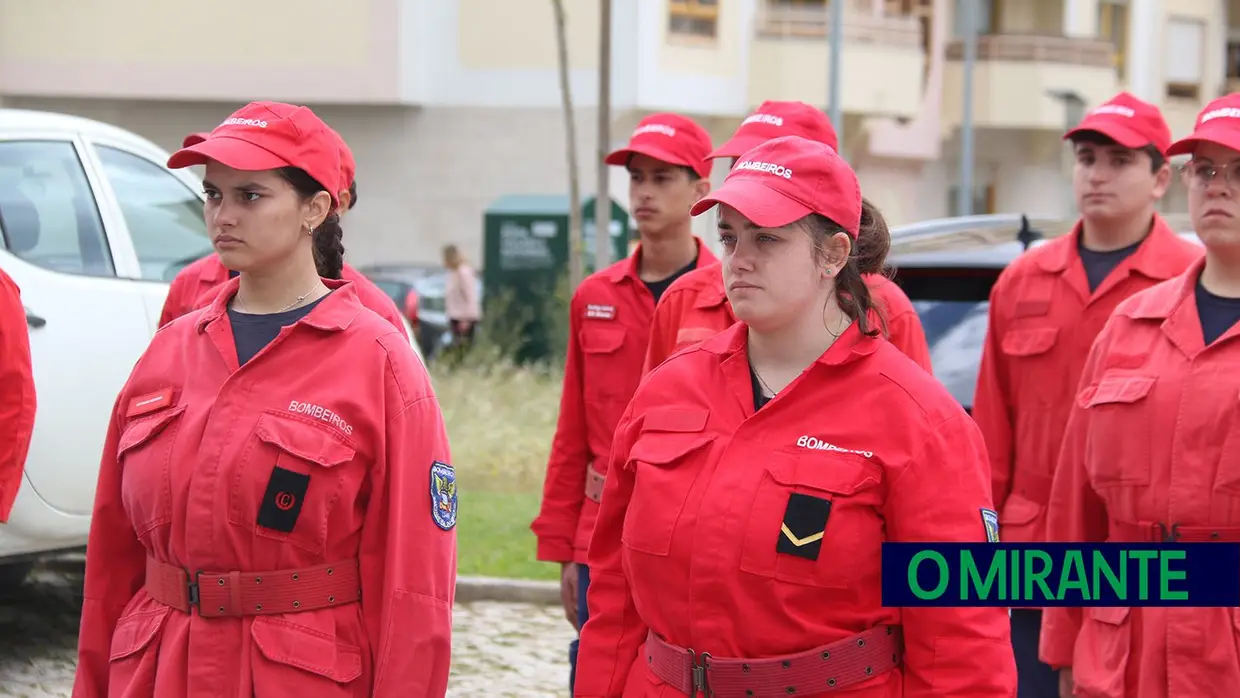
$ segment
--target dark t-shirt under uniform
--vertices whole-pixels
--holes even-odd
[[[276,338],[284,327],[292,325],[310,313],[330,293],[308,304],[291,310],[269,314],[251,314],[240,312],[230,308],[228,312],[238,356],[238,364],[243,365]]]

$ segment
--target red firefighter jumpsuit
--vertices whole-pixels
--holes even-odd
[[[637,387],[655,305],[653,297],[637,274],[640,245],[636,253],[584,279],[571,300],[569,338],[559,420],[551,450],[540,514],[531,526],[537,537],[537,557],[540,561],[585,563],[588,544],[597,510],[616,424]],[[698,268],[717,262],[713,254],[698,240]]]
[[[1240,327],[1234,327],[1206,347],[1193,291],[1205,261],[1201,259],[1184,274],[1121,303],[1088,356],[1064,441],[1049,508],[1048,535],[1053,540],[1105,542],[1155,542],[1173,537],[1182,542],[1240,542],[1240,370]],[[1056,668],[1071,666],[1078,696],[1093,698],[1234,698],[1240,690],[1240,608],[1157,608],[1045,608],[1040,647],[1041,660]]]
[[[225,305],[240,284],[233,278],[204,312],[183,317],[159,330],[117,399],[103,454],[90,534],[74,698],[375,698],[442,697],[448,680],[455,577],[455,477],[438,404],[426,374],[402,335],[359,303],[353,283],[324,280],[334,291],[240,368]]]
[[[648,372],[677,350],[706,339],[731,326],[736,320],[728,303],[720,266],[716,264],[689,273],[674,282],[665,293],[655,311],[644,369]],[[889,341],[926,370],[931,371],[929,350],[920,319],[908,298],[895,283],[880,275],[862,275],[883,318],[871,317],[875,324],[886,329]]]
[[[0,468],[0,524],[7,521],[20,486],[34,425],[36,409],[36,394],[32,368],[30,344],[26,316],[19,289],[9,276],[0,269],[0,397]]]
[[[188,265],[174,278],[163,306],[159,323],[161,327],[182,315],[211,304],[230,276],[216,254],[212,253]],[[362,273],[345,262],[341,274],[342,279],[353,282],[356,294],[363,305],[377,313],[405,334],[400,312],[393,300]]]
[[[1004,542],[1042,542],[1045,538],[1045,518],[1055,464],[1074,394],[1089,348],[1116,306],[1126,298],[1181,273],[1202,254],[1202,247],[1180,239],[1157,214],[1149,234],[1136,251],[1116,267],[1092,295],[1077,247],[1081,223],[1072,232],[1022,255],[1005,270],[990,293],[989,324],[972,413],[986,440],[993,480],[993,498],[999,510]]]
[[[710,653],[709,685],[718,697],[790,695],[811,698],[845,692],[860,697],[1013,696],[1015,670],[1006,608],[888,608],[881,605],[881,543],[885,541],[987,542],[983,510],[991,506],[985,447],[973,421],[933,378],[880,338],[866,337],[854,322],[811,367],[755,414],[743,322],[719,334],[670,358],[646,376],[619,424],[589,559],[593,573],[579,659],[578,698],[682,696],[691,693],[691,658]],[[788,530],[787,509],[796,497],[831,503],[824,528]]]

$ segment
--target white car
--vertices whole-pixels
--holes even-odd
[[[21,580],[34,557],[81,549],[86,543],[101,452],[114,400],[135,363],[154,334],[170,282],[181,268],[212,251],[204,224],[201,181],[193,170],[169,170],[165,166],[169,153],[133,133],[81,117],[0,108],[0,266],[20,287],[27,315],[38,404],[34,433],[19,493],[8,525],[0,525],[0,585]]]

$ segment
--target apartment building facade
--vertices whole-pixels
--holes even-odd
[[[262,3],[220,0],[208,6],[117,0],[65,7],[66,0],[0,4],[0,105],[84,115],[131,129],[172,150],[186,133],[211,128],[240,104],[256,98],[309,103],[348,139],[358,160],[359,204],[347,226],[346,247],[353,262],[434,262],[443,243],[458,243],[477,260],[482,252],[482,214],[500,195],[566,193],[568,176],[554,17],[551,0],[268,0]],[[1012,211],[1071,216],[1066,150],[1059,137],[1077,113],[1123,88],[1163,105],[1177,134],[1187,131],[1200,105],[1240,79],[1240,32],[1228,30],[1228,17],[1240,24],[1240,0],[836,0],[845,3],[841,67],[842,150],[858,169],[864,188],[896,224],[953,214],[959,166],[963,78],[960,6],[971,1],[982,7],[973,84],[975,212]],[[827,0],[612,0],[611,147],[624,140],[637,120],[654,111],[675,110],[694,116],[721,142],[764,99],[795,99],[826,106],[830,62]],[[597,0],[565,0],[570,74],[584,192],[595,188],[599,12]],[[627,176],[615,170],[608,181],[613,198],[626,205]],[[1173,191],[1166,206],[1182,206],[1182,195]],[[711,222],[702,220],[697,228],[709,241]],[[720,163],[712,176],[719,183],[727,171]]]

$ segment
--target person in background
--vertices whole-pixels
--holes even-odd
[[[586,594],[590,581],[586,552],[600,498],[615,426],[640,380],[651,318],[659,298],[677,278],[716,259],[692,231],[691,206],[709,192],[711,139],[705,129],[685,116],[659,112],[641,120],[625,147],[609,153],[606,163],[628,169],[630,207],[641,241],[632,255],[586,277],[575,291],[570,302],[569,335],[560,412],[546,472],[541,509],[531,528],[537,536],[537,560],[561,564],[561,593],[567,619],[578,630],[587,619]],[[575,680],[577,643],[570,646],[570,686]]]
[[[440,409],[428,376],[402,332],[361,304],[353,283],[342,279],[338,141],[310,108],[256,101],[241,108],[202,141],[171,155],[169,168],[206,165],[204,214],[213,245],[226,268],[238,270],[205,308],[160,327],[117,397],[104,445],[89,535],[74,698],[116,698],[120,696],[442,698],[448,685],[456,569],[457,483]]]
[[[163,326],[180,316],[209,305],[227,280],[237,276],[237,271],[226,269],[217,254],[211,253],[188,265],[174,277],[162,308],[159,324]],[[365,306],[375,311],[404,333],[405,329],[400,312],[393,300],[368,278],[346,262],[343,267],[342,277],[355,285],[357,294]],[[340,207],[338,215],[342,216],[357,204],[356,165],[351,151],[337,132],[329,128],[329,133],[337,142],[341,170],[337,181],[333,182],[333,188],[339,188],[338,196]],[[190,133],[183,141],[183,147],[190,147],[205,140],[210,133]]]
[[[1046,521],[1049,540],[1124,543],[1240,543],[1240,314],[1240,93],[1213,100],[1200,113],[1192,134],[1166,148],[1167,156],[1192,154],[1183,171],[1191,223],[1205,250],[1183,273],[1123,300],[1112,314],[1087,355],[1063,439]],[[1041,659],[1063,676],[1059,695],[1125,698],[1234,698],[1240,689],[1240,610],[1235,608],[1047,607],[1041,633]]]
[[[475,271],[457,247],[450,244],[443,247],[442,252],[443,263],[447,273],[445,293],[445,313],[450,325],[453,338],[453,345],[461,352],[465,351],[472,343],[477,325],[482,316]]]
[[[719,190],[693,207],[697,216],[717,206],[726,290],[739,323],[674,355],[647,374],[618,423],[590,552],[589,617],[582,632],[577,698],[669,698],[673,696],[819,697],[839,693],[861,698],[1011,697],[1016,678],[1006,608],[894,608],[883,605],[881,545],[886,541],[984,543],[994,540],[986,450],[974,422],[937,380],[884,339],[870,312],[871,297],[862,275],[882,268],[891,238],[880,213],[863,199],[855,173],[833,148],[809,139],[791,135],[767,141],[742,156]]]
[[[1040,543],[1046,541],[1046,522],[1052,479],[1067,420],[1089,348],[1116,306],[1131,295],[1180,274],[1202,254],[1199,247],[1179,238],[1154,210],[1167,188],[1172,174],[1165,155],[1172,136],[1158,108],[1123,92],[1089,113],[1078,126],[1064,134],[1074,150],[1073,184],[1081,217],[1071,233],[1025,252],[1002,272],[990,294],[989,321],[972,414],[985,437],[991,463],[993,493],[1005,542]],[[1060,690],[1055,670],[1038,660],[1042,610],[1018,607],[1012,611],[1012,634],[1020,675],[1019,698],[1055,698]]]
[[[18,286],[4,271],[0,270],[0,491],[0,523],[7,523],[20,486],[34,427],[37,403],[27,317]]]
[[[677,280],[664,295],[655,311],[644,369],[648,371],[679,349],[715,335],[737,321],[727,300],[720,265],[711,265],[692,272]],[[733,163],[745,152],[769,139],[790,135],[798,135],[838,149],[837,135],[827,116],[813,106],[798,101],[767,101],[744,120],[730,140],[711,153],[710,158],[730,158]],[[909,299],[897,285],[880,272],[863,276],[874,299],[874,322],[883,327],[889,340],[929,372],[931,368],[928,344],[919,318]]]

